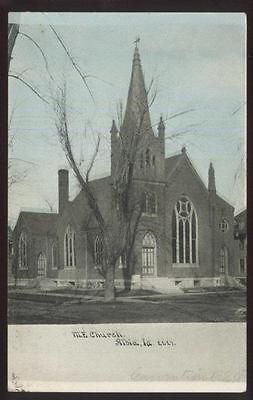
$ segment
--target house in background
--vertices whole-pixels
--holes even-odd
[[[235,225],[234,229],[235,245],[235,275],[241,283],[246,284],[247,268],[247,214],[246,209],[241,212],[235,216]]]
[[[137,105],[143,105],[147,110],[144,117],[142,134],[147,136],[146,147],[138,150],[137,161],[134,170],[134,182],[136,194],[140,196],[145,195],[145,206],[139,225],[134,247],[134,269],[132,280],[132,287],[164,289],[175,287],[189,287],[226,285],[228,276],[239,276],[234,250],[234,208],[216,192],[215,173],[213,165],[208,166],[208,187],[206,187],[190,160],[185,147],[177,154],[170,157],[165,156],[165,125],[162,117],[157,127],[157,133],[153,130],[138,47],[136,46],[133,57],[131,78],[125,114],[120,134],[124,135],[131,129],[135,130],[137,115],[143,111]],[[67,170],[58,170],[58,187],[59,205],[57,214],[21,212],[14,231],[14,265],[19,281],[24,283],[37,276],[47,276],[62,284],[69,282],[79,286],[98,287],[103,284],[103,277],[98,273],[103,260],[103,244],[96,221],[88,205],[84,192],[80,192],[73,201],[69,201],[69,178]],[[114,120],[110,131],[111,143],[111,174],[104,178],[91,181],[92,189],[103,215],[109,216],[115,204],[112,194],[111,186],[119,156],[118,151],[119,132]],[[116,286],[123,286],[124,262],[122,256],[118,261],[116,272]]]

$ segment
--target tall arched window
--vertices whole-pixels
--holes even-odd
[[[195,210],[190,200],[187,197],[183,196],[176,202],[173,212],[172,219],[172,255],[173,263],[198,263],[198,235],[197,218]]]
[[[146,214],[148,214],[153,215],[157,213],[157,201],[156,194],[154,193],[145,193],[145,197],[144,208],[143,212]]]
[[[22,232],[19,238],[19,252],[18,261],[19,269],[27,270],[28,268],[27,248],[27,235],[23,232]]]
[[[94,255],[95,265],[97,266],[101,266],[103,263],[103,242],[101,237],[97,236],[95,240],[94,247]]]
[[[150,164],[150,151],[148,148],[146,151],[146,166],[149,166]]]
[[[227,273],[228,271],[228,250],[226,246],[225,246],[220,249],[220,273],[223,274]]]
[[[76,263],[75,246],[75,233],[73,229],[69,224],[66,230],[64,241],[64,259],[65,267],[75,267]]]
[[[151,232],[147,232],[144,237],[143,239],[142,246],[142,274],[145,275],[155,275],[156,273],[156,240],[154,236]]]
[[[46,276],[46,255],[45,257],[44,253],[40,253],[38,257],[38,263],[37,268],[38,276]]]
[[[55,243],[54,242],[51,249],[52,265],[52,269],[57,269],[58,267],[58,257],[57,244]]]

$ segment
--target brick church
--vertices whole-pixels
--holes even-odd
[[[214,166],[210,164],[208,173],[208,188],[204,184],[190,160],[185,147],[176,155],[165,157],[165,125],[162,117],[155,131],[152,127],[149,109],[145,114],[145,135],[149,135],[148,146],[140,151],[134,172],[135,185],[145,189],[145,205],[138,228],[134,248],[135,264],[131,283],[133,287],[173,288],[179,287],[217,286],[226,284],[228,277],[237,276],[238,270],[234,252],[234,208],[216,193],[215,175]],[[95,219],[90,217],[91,211],[82,190],[73,201],[69,201],[69,171],[61,169],[58,173],[58,213],[21,212],[14,230],[14,241],[13,270],[19,282],[26,282],[38,276],[52,278],[59,285],[69,283],[82,287],[98,287],[103,285],[103,279],[99,272],[99,267],[103,259],[103,244]],[[133,59],[131,77],[125,114],[122,127],[126,126],[134,128],[137,100],[142,104],[148,104],[144,80],[138,47],[136,45]],[[103,212],[109,215],[112,206],[111,183],[117,155],[118,130],[114,121],[111,130],[111,174],[107,177],[91,181],[92,189]],[[123,286],[124,259],[120,258],[117,263],[115,275],[115,286]]]

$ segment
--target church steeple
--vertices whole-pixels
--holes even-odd
[[[215,172],[213,167],[212,162],[210,162],[208,174],[208,188],[209,192],[216,192],[215,177]]]
[[[144,78],[143,74],[138,46],[139,38],[135,42],[135,47],[132,65],[132,70],[130,84],[128,94],[126,109],[122,126],[122,131],[126,135],[131,134],[141,127],[141,131],[145,131],[149,132],[153,134],[150,117],[148,105],[147,92],[145,86]]]

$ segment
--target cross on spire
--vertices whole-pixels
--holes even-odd
[[[135,41],[133,42],[137,48],[137,43],[140,42],[140,37],[137,37]]]

